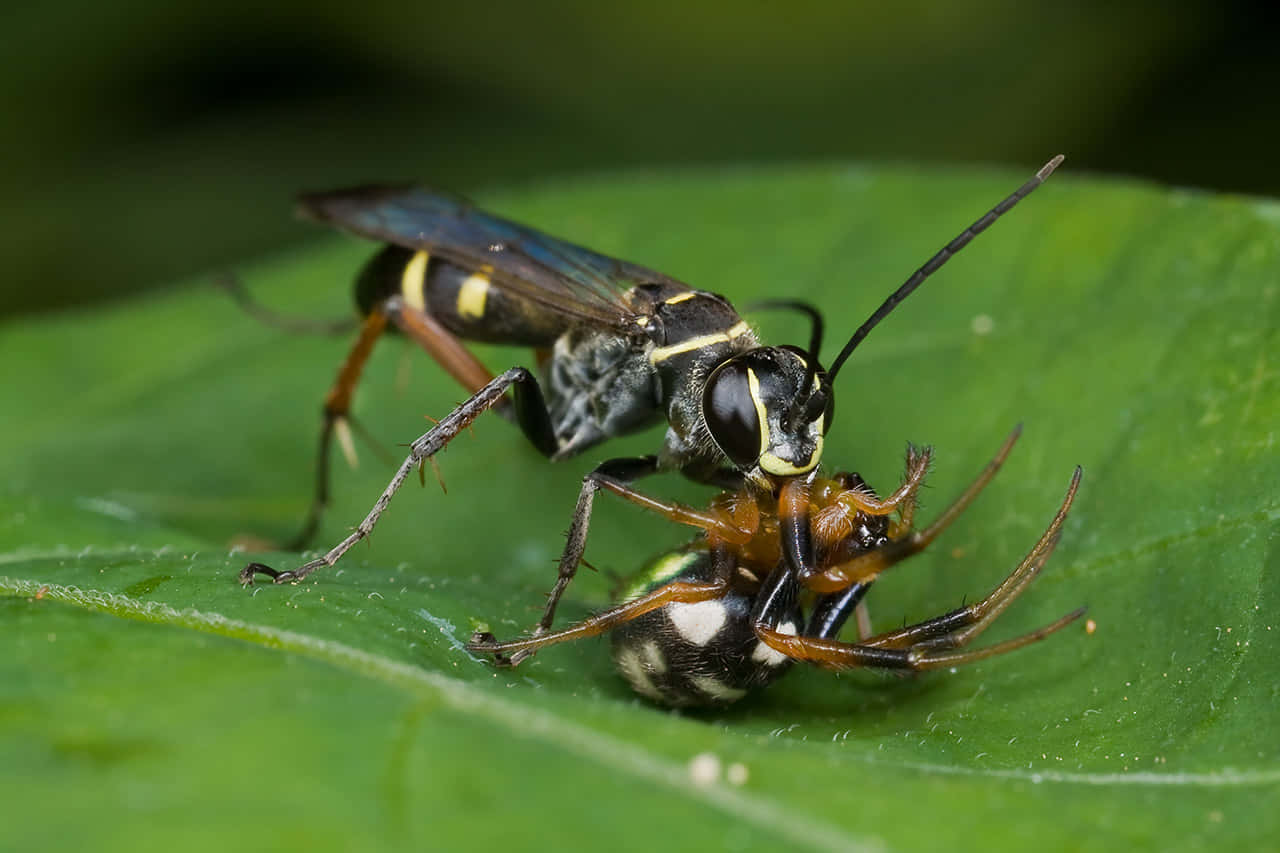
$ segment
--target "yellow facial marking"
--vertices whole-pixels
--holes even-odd
[[[429,259],[429,253],[425,251],[417,251],[406,265],[402,274],[401,285],[401,295],[406,305],[420,312],[425,312],[425,282]]]
[[[776,476],[788,476],[806,473],[814,468],[820,461],[824,445],[823,429],[824,417],[820,416],[814,423],[818,433],[814,449],[810,456],[801,465],[796,465],[769,452],[770,436],[766,410],[761,398],[759,382],[753,370],[748,369],[748,377],[749,389],[761,428],[761,449],[757,464],[765,473]]]
[[[750,331],[750,327],[745,321],[741,321],[725,332],[711,334],[691,338],[680,343],[655,349],[650,353],[649,358],[651,364],[655,365],[662,361],[674,356],[710,345],[728,342]]]
[[[760,393],[760,384],[754,370],[748,368],[747,372],[750,396],[757,413],[757,419],[760,426],[760,447],[761,459],[765,456],[770,445],[769,439],[770,431],[768,423],[767,412]]]
[[[484,316],[489,286],[489,278],[485,275],[477,273],[470,276],[464,280],[458,292],[456,303],[456,309],[459,316],[468,319],[479,319]]]
[[[767,473],[776,476],[788,476],[805,473],[813,469],[821,458],[824,440],[820,435],[816,441],[814,451],[811,455],[803,464],[798,466],[767,452],[761,454],[758,463],[761,469]]]

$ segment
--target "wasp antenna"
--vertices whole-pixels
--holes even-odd
[[[815,355],[820,350],[824,335],[824,321],[820,310],[810,303],[799,300],[760,300],[745,306],[745,311],[770,310],[789,310],[804,314],[809,318],[811,328],[808,352]]]
[[[831,365],[828,375],[833,380],[845,361],[873,328],[887,316],[922,283],[996,220],[1042,184],[1064,160],[1064,155],[1057,155],[1047,163],[1031,178],[1011,194],[981,217],[938,252],[914,273],[877,308],[869,318],[854,333]]]
[[[806,374],[800,389],[800,395],[791,407],[788,419],[794,427],[796,416],[806,416],[805,422],[811,421],[817,416],[809,417],[809,410],[814,408],[814,396],[823,396],[821,408],[826,409],[825,395],[817,395],[813,390],[813,385],[818,372],[820,349],[822,340],[823,328],[821,315],[817,314],[814,318],[812,334],[807,354]],[[824,382],[823,389],[827,387]]]
[[[1059,154],[1054,157],[1037,172],[1036,177],[1042,182],[1048,178],[1065,159],[1065,155]]]
[[[797,300],[762,300],[746,306],[748,310],[793,310],[808,316],[811,324],[810,338],[807,350],[807,365],[806,376],[800,389],[800,393],[786,414],[788,424],[797,423],[799,418],[814,419],[807,414],[811,407],[812,387],[818,368],[820,351],[824,335],[824,322],[821,312],[814,306],[809,303]],[[819,410],[825,407],[825,399]]]

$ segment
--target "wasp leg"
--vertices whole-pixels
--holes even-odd
[[[527,640],[518,648],[496,650],[503,652],[514,651],[510,658],[501,658],[502,663],[514,666],[543,645],[535,641],[548,636],[558,637],[553,643],[581,635],[549,634],[557,606],[583,558],[594,499],[597,492],[604,489],[673,521],[703,529],[715,548],[724,543],[741,544],[751,539],[751,532],[736,528],[724,516],[695,509],[680,503],[654,498],[633,488],[628,484],[658,471],[657,457],[648,456],[611,460],[599,466],[585,478],[572,519],[556,582],[549,594],[543,615]],[[627,617],[635,618],[647,609]],[[692,590],[698,585],[684,584]]]
[[[789,657],[834,669],[861,667],[914,670],[927,670],[968,663],[1010,651],[1043,639],[1079,618],[1086,610],[1080,608],[1037,630],[988,647],[969,651],[957,651],[982,633],[1034,580],[1052,553],[1079,486],[1081,471],[1077,467],[1063,502],[1050,525],[1021,563],[982,601],[941,616],[857,643],[843,643],[827,638],[781,634],[767,624],[757,623],[756,632],[762,642]]]
[[[715,579],[708,583],[673,581],[635,600],[623,603],[591,616],[573,626],[554,632],[537,633],[527,638],[499,643],[490,633],[477,632],[466,645],[469,651],[494,654],[496,664],[513,666],[545,646],[598,635],[652,611],[673,603],[694,603],[723,597],[728,590],[734,563],[728,552],[722,548],[711,550],[716,567]]]
[[[883,546],[856,556],[849,560],[808,576],[801,576],[801,582],[808,588],[824,593],[838,591],[852,584],[870,581],[895,564],[925,549],[957,518],[989,483],[1007,458],[1021,433],[1020,425],[1011,432],[995,455],[961,495],[928,527],[903,538],[893,540]],[[913,514],[915,508],[907,504]]]
[[[429,314],[407,306],[399,296],[384,301],[368,314],[324,401],[322,426],[317,456],[314,498],[301,530],[284,545],[287,550],[301,549],[313,538],[329,499],[329,463],[332,440],[336,434],[345,450],[350,446],[348,424],[363,432],[350,415],[352,398],[372,349],[389,322],[418,344],[472,395],[493,381],[493,375],[457,338]],[[550,456],[558,447],[549,414],[537,383],[531,380],[515,383],[514,416],[530,441],[543,455]],[[493,404],[504,417],[511,417],[512,404],[503,397]]]
[[[366,363],[378,339],[385,331],[388,318],[384,311],[374,310],[361,323],[358,336],[341,365],[323,404],[323,417],[316,462],[315,489],[312,502],[301,529],[282,546],[287,550],[299,550],[314,537],[329,499],[329,460],[333,437],[338,434],[349,458],[353,458],[347,428],[351,399]]]
[[[658,460],[656,456],[611,459],[601,464],[584,478],[568,531],[566,545],[559,563],[557,579],[548,596],[542,617],[532,630],[532,638],[538,638],[550,630],[559,601],[575,575],[584,555],[594,498],[605,482],[624,483],[635,481],[658,471]],[[514,666],[534,652],[530,650],[516,652],[507,662]]]
[[[494,378],[485,367],[450,333],[435,320],[422,312],[406,307],[400,297],[392,297],[373,309],[363,320],[358,336],[340,367],[323,405],[323,419],[317,456],[315,490],[313,500],[301,530],[284,545],[287,550],[301,549],[313,538],[329,499],[329,462],[333,437],[338,437],[349,459],[353,459],[348,424],[352,422],[350,413],[352,398],[374,346],[390,322],[418,343],[471,393],[475,393]]]
[[[279,572],[257,563],[251,563],[239,573],[241,583],[252,583],[255,574],[267,574],[277,583],[300,580],[318,568],[332,566],[355,544],[368,536],[396,493],[412,471],[445,448],[452,439],[465,429],[481,414],[497,405],[511,386],[537,382],[526,368],[514,367],[500,375],[451,412],[429,431],[414,441],[409,454],[370,511],[354,532],[320,558],[291,571]]]
[[[402,299],[397,296],[386,299],[380,307],[401,331],[417,343],[458,382],[470,393],[475,393],[492,381],[493,375],[465,346],[459,338],[449,331],[434,317],[430,314],[405,305]]]
[[[214,278],[214,285],[227,292],[242,310],[266,326],[294,333],[333,335],[350,333],[358,324],[358,320],[351,316],[325,320],[284,315],[258,301],[248,290],[238,276],[232,273],[221,273]]]
[[[405,306],[399,297],[392,297],[384,303],[399,329],[422,346],[424,350],[466,389],[473,394],[493,381],[493,375],[464,345],[461,340],[447,329],[431,314]],[[494,403],[495,410],[506,419],[514,419],[535,449],[544,456],[551,457],[560,449],[550,414],[537,381],[528,373],[527,378],[516,383],[512,389],[514,402],[501,398]]]

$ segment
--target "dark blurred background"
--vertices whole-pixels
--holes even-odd
[[[851,159],[1035,166],[1062,150],[1072,174],[1099,170],[1218,190],[1280,195],[1280,171],[1275,164],[1280,84],[1277,3],[1157,0],[1106,3],[950,2],[566,2],[558,3],[224,2],[197,7],[151,0],[12,2],[0,16],[6,71],[0,78],[0,174],[6,201],[0,317],[76,305],[234,267],[318,233],[290,217],[294,192],[366,180],[414,178],[470,194],[518,183],[637,168]]]

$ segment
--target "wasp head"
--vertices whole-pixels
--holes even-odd
[[[795,347],[761,347],[726,360],[710,374],[703,393],[703,415],[708,430],[720,450],[741,470],[749,472],[757,468],[766,475],[785,476],[807,473],[821,462],[823,438],[832,417],[832,393],[825,374],[807,354]]]

